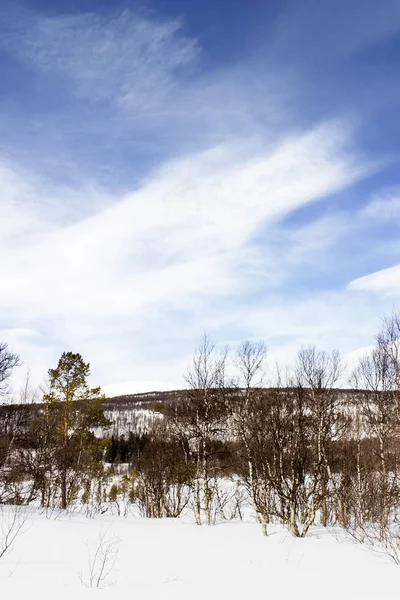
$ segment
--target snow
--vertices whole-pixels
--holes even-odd
[[[162,419],[163,415],[160,414],[148,409],[139,408],[119,409],[114,408],[113,410],[105,410],[104,413],[106,418],[110,420],[112,424],[110,428],[106,430],[101,429],[98,433],[104,436],[104,434],[121,436],[123,435],[128,436],[130,432],[141,434],[147,433],[151,428],[155,421]]]
[[[263,538],[257,523],[228,522],[209,527],[198,527],[184,519],[151,520],[131,517],[126,518],[103,515],[90,520],[81,514],[50,513],[47,518],[43,512],[33,508],[29,510],[29,527],[16,541],[11,552],[0,560],[0,586],[2,597],[12,598],[73,599],[124,597],[151,600],[215,599],[276,598],[306,599],[319,598],[398,598],[399,566],[348,540],[340,542],[329,532],[314,526],[306,539],[294,539],[280,527],[272,527],[269,537]],[[94,553],[101,535],[108,539],[118,539],[119,551],[112,574],[104,583],[104,589],[87,588],[81,580],[87,581],[89,549]],[[13,507],[6,507],[4,511],[12,511]]]

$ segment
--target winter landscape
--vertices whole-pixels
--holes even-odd
[[[255,523],[226,523],[207,528],[198,528],[184,520],[153,520],[105,516],[88,519],[78,514],[47,518],[35,511],[29,513],[29,530],[21,536],[11,553],[1,561],[0,567],[2,591],[4,595],[21,598],[27,595],[45,598],[107,598],[116,594],[143,596],[152,600],[193,598],[197,600],[204,597],[240,599],[244,597],[278,598],[398,598],[398,579],[399,567],[348,541],[341,542],[325,530],[315,527],[307,538],[299,540],[291,537],[279,526],[273,527],[269,538],[262,538]],[[111,556],[112,572],[106,571],[97,589],[97,581],[101,567],[101,559],[96,564],[93,558],[103,536],[107,541],[116,542],[117,556]],[[94,563],[94,585],[90,587],[90,577]]]
[[[265,385],[267,348],[263,342],[242,341],[233,357],[226,348],[219,352],[205,335],[195,352],[186,374],[186,390],[105,398],[100,389],[88,387],[89,367],[78,353],[63,353],[55,369],[49,369],[47,386],[34,391],[27,382],[22,403],[0,405],[1,441],[0,468],[0,567],[6,592],[22,595],[33,589],[43,597],[73,593],[82,596],[110,588],[126,593],[132,590],[151,598],[215,597],[277,594],[302,598],[339,597],[396,598],[400,557],[399,402],[400,384],[400,312],[394,312],[384,320],[374,348],[362,358],[352,375],[353,388],[337,388],[343,373],[339,354],[322,352],[311,346],[299,350],[295,366],[283,375],[278,369],[274,387]],[[21,360],[3,344],[0,348],[2,390]]]
[[[10,598],[109,598],[116,595],[149,599],[346,598],[398,598],[400,593],[400,125],[400,0],[0,0],[0,596]]]

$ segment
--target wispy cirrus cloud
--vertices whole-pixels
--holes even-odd
[[[399,219],[400,211],[400,186],[395,186],[382,190],[378,193],[374,195],[372,199],[367,203],[361,212],[362,217],[379,221],[395,221]]]
[[[180,320],[180,312],[195,311],[197,315],[191,326],[198,331],[214,318],[202,307],[243,293],[243,288],[257,291],[260,281],[253,281],[252,268],[263,263],[261,282],[269,271],[273,278],[279,278],[274,257],[263,256],[263,249],[252,245],[252,240],[260,226],[271,228],[285,215],[297,208],[322,199],[327,195],[344,188],[364,175],[364,168],[349,146],[349,133],[343,125],[334,123],[288,139],[262,154],[258,145],[255,153],[247,146],[245,155],[238,144],[215,149],[171,162],[159,170],[135,192],[113,202],[105,209],[74,224],[56,223],[33,241],[28,237],[13,244],[9,262],[1,266],[1,277],[9,292],[0,301],[3,313],[14,323],[39,323],[46,332],[55,322],[61,338],[87,348],[101,371],[103,349],[114,336],[118,339],[129,320],[159,321],[161,315],[169,314],[169,322],[164,324],[166,336],[172,335]],[[31,204],[36,210],[36,222],[40,223],[43,204],[47,202],[36,189]],[[69,323],[67,333],[63,323]]]
[[[345,150],[346,134],[343,127],[329,125],[284,142],[271,152],[241,155],[239,149],[219,147],[211,151],[173,162],[164,167],[136,192],[128,195],[97,214],[69,226],[56,225],[33,244],[29,243],[29,257],[25,241],[14,247],[14,260],[3,266],[3,277],[9,281],[10,292],[6,301],[12,306],[26,306],[26,290],[37,287],[29,302],[38,317],[53,314],[89,316],[96,310],[104,316],[128,314],[157,301],[172,300],[180,293],[202,293],[234,288],[234,274],[239,255],[259,227],[275,221],[294,209],[315,201],[348,185],[363,175],[364,171],[353,154]],[[38,222],[43,203],[36,200]]]
[[[181,31],[181,24],[178,19],[166,20],[148,19],[126,9],[121,14],[101,15],[90,13],[56,17],[39,17],[30,12],[21,13],[24,19],[8,29],[8,33],[3,39],[3,43],[33,67],[64,79],[65,86],[78,96],[92,102],[112,101],[128,109],[141,110],[157,107],[165,100],[165,96],[176,84],[180,74],[192,66],[200,52],[196,41],[185,36]]]
[[[354,280],[349,284],[349,289],[367,291],[378,293],[395,298],[400,298],[400,264],[363,276]]]

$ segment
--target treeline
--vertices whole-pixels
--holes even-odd
[[[180,399],[158,404],[145,432],[131,431],[124,436],[105,438],[100,434],[110,426],[104,416],[104,399],[99,388],[90,390],[86,382],[90,367],[76,354],[64,353],[56,369],[49,370],[49,387],[40,409],[29,419],[27,428],[3,424],[0,436],[0,501],[18,503],[38,502],[43,506],[67,508],[82,506],[89,514],[110,509],[125,515],[134,507],[147,517],[175,517],[190,510],[196,523],[210,525],[220,518],[243,518],[247,505],[251,507],[266,535],[269,523],[280,522],[295,536],[305,536],[311,525],[319,523],[325,526],[340,525],[358,539],[390,544],[400,538],[398,524],[400,501],[399,469],[400,453],[400,312],[394,312],[383,324],[374,349],[360,361],[352,376],[350,389],[342,390],[343,368],[338,352],[327,353],[311,347],[300,350],[293,368],[271,374],[266,371],[267,348],[263,342],[243,342],[233,357],[227,350],[218,353],[206,335],[195,353],[186,377],[188,388]]]

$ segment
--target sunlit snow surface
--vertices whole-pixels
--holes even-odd
[[[229,599],[263,598],[267,599],[354,598],[399,598],[400,567],[366,549],[349,541],[338,542],[337,536],[318,527],[311,529],[306,539],[294,539],[278,526],[271,527],[270,537],[263,538],[257,523],[227,522],[210,527],[197,527],[187,519],[169,520],[152,520],[130,517],[126,518],[104,515],[91,519],[79,514],[59,515],[53,512],[46,515],[35,509],[30,509],[28,530],[16,540],[11,553],[0,559],[1,598],[67,598],[75,600],[92,597],[107,598],[115,597],[152,600]],[[89,570],[89,551],[94,554],[101,534],[106,539],[119,538],[119,552],[112,574],[102,583],[103,589],[86,587]],[[4,511],[13,511],[12,507],[6,507]]]

